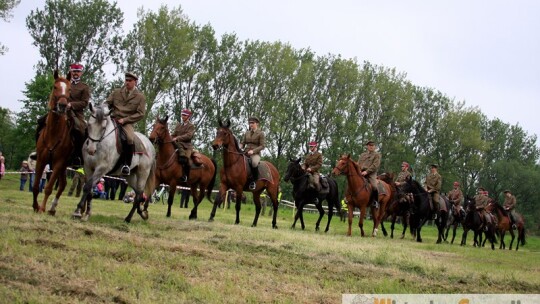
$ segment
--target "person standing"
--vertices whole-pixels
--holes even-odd
[[[256,189],[256,182],[258,181],[259,175],[258,167],[260,160],[260,153],[265,147],[265,134],[259,129],[259,125],[260,121],[256,116],[248,118],[249,129],[244,135],[241,141],[241,146],[246,154],[251,160],[252,177],[252,181],[249,186],[250,191]]]
[[[512,229],[516,229],[516,219],[517,217],[515,213],[515,209],[517,202],[515,196],[513,195],[512,194],[510,190],[505,190],[504,192],[505,200],[503,206],[503,207],[508,213],[511,224]]]
[[[181,189],[180,192],[181,190],[180,204],[180,208],[188,208],[188,204],[190,197],[191,193],[190,189]]]
[[[181,182],[187,182],[189,177],[190,169],[190,160],[193,149],[192,141],[195,131],[195,127],[190,120],[192,113],[189,109],[183,109],[181,112],[181,117],[182,121],[178,123],[175,129],[171,135],[175,144],[176,144],[178,151],[178,157],[179,161],[182,166],[183,170],[183,175],[181,178]]]
[[[24,188],[27,181],[29,177],[29,175],[31,171],[28,166],[28,161],[26,160],[24,160],[19,171],[20,173],[20,191],[24,191]]]
[[[430,166],[430,173],[426,176],[425,185],[425,190],[430,194],[432,206],[432,211],[433,209],[436,218],[440,208],[440,203],[439,203],[441,187],[442,187],[442,178],[438,172],[438,167],[435,163]]]
[[[379,208],[378,200],[378,196],[377,179],[376,179],[378,168],[379,170],[381,159],[381,155],[375,151],[376,147],[374,141],[369,140],[366,144],[366,152],[361,154],[358,160],[358,165],[361,171],[361,175],[365,177],[369,182],[372,189],[370,201],[373,202],[374,208]]]
[[[29,192],[32,192],[35,176],[35,172],[37,160],[37,153],[35,152],[31,152],[27,160],[28,164],[28,169],[29,169],[31,173],[30,172],[28,176],[29,182]]]
[[[5,174],[5,157],[3,156],[1,150],[0,153],[0,180],[2,179]]]
[[[320,192],[321,190],[319,170],[323,163],[322,155],[317,149],[317,142],[313,141],[309,143],[309,149],[310,151],[308,155],[306,155],[302,168],[308,173],[308,189],[312,189],[316,191],[316,192]],[[314,203],[318,203],[318,199],[316,196]]]
[[[72,196],[75,189],[76,189],[76,197],[79,197],[81,192],[82,187],[86,180],[84,169],[85,168],[81,167],[74,171],[74,175],[73,177],[71,186],[68,193],[68,196]]]
[[[129,175],[133,154],[135,151],[134,145],[135,131],[133,125],[134,124],[144,118],[146,111],[146,102],[144,94],[137,89],[138,77],[134,72],[125,72],[125,84],[120,88],[115,89],[109,96],[106,101],[112,111],[112,117],[122,126],[127,138],[127,143],[123,145],[123,162],[124,164],[121,170],[123,175]]]
[[[49,170],[50,172],[50,165],[48,164],[47,163],[42,174],[39,187],[39,192],[41,193],[43,190],[46,184],[47,178],[47,174]]]

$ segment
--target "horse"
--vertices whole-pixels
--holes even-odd
[[[173,204],[177,186],[180,184],[180,179],[183,175],[183,166],[178,162],[177,151],[174,142],[168,128],[168,115],[163,119],[157,118],[153,126],[149,139],[153,143],[158,145],[158,149],[156,164],[156,175],[155,173],[156,184],[160,184],[164,183],[169,185],[168,207],[166,216],[171,217],[171,208]],[[190,213],[189,220],[197,219],[197,210],[198,206],[205,196],[205,191],[208,200],[212,202],[211,194],[216,180],[217,165],[215,160],[211,159],[205,155],[197,153],[201,164],[191,168],[187,184],[190,188],[190,191],[193,198],[194,206]],[[196,190],[200,187],[200,192]]]
[[[66,175],[66,170],[68,165],[69,157],[74,150],[74,145],[70,135],[73,124],[68,118],[66,110],[70,96],[71,84],[70,79],[72,74],[68,74],[67,78],[60,77],[56,69],[54,72],[54,86],[49,98],[46,124],[38,139],[36,148],[37,156],[35,176],[33,187],[33,208],[34,212],[45,212],[48,199],[52,192],[54,186],[58,179],[58,189],[48,212],[51,215],[55,215],[60,196],[61,196],[67,184]],[[40,207],[38,204],[39,187],[40,179],[47,164],[49,164],[52,173],[48,183],[46,185],[42,202]]]
[[[361,231],[361,236],[364,237],[365,233],[363,227],[363,221],[366,214],[366,208],[370,202],[371,192],[371,186],[365,178],[361,174],[355,162],[350,158],[350,154],[345,154],[340,157],[332,171],[332,175],[336,176],[341,175],[346,175],[347,179],[346,201],[348,208],[348,227],[347,236],[352,236],[352,224],[354,207],[360,208],[359,227]],[[384,215],[384,211],[386,209],[386,205],[392,196],[389,194],[387,198],[381,199],[382,194],[379,194],[380,208],[375,208],[371,205],[371,212],[374,223],[372,237],[377,235],[379,223]],[[392,193],[388,185],[384,182],[387,193]],[[378,210],[383,210],[382,213]]]
[[[319,226],[325,212],[322,206],[322,201],[326,200],[328,204],[328,220],[325,232],[329,231],[330,224],[333,214],[334,206],[339,213],[342,208],[339,199],[339,195],[337,182],[333,179],[328,177],[328,193],[318,193],[314,190],[307,188],[308,184],[309,175],[302,167],[300,163],[301,158],[295,159],[290,158],[284,179],[286,182],[290,181],[293,186],[293,196],[297,210],[294,221],[291,227],[294,229],[297,221],[299,218],[303,231],[305,228],[303,214],[303,209],[306,204],[314,204],[319,212],[319,217],[316,223],[315,231],[319,231]],[[317,202],[313,201],[317,198]]]
[[[497,231],[499,235],[500,241],[500,245],[499,249],[505,249],[506,245],[504,239],[506,231],[510,232],[511,237],[511,241],[509,246],[509,250],[512,250],[512,246],[515,239],[515,235],[514,231],[511,226],[509,217],[508,213],[501,205],[493,201],[488,204],[485,210],[493,214],[497,217]],[[519,248],[520,243],[521,241],[521,245],[525,245],[525,230],[523,217],[521,215],[517,215],[518,220],[516,223],[518,235],[518,240],[516,243],[516,252]]]
[[[462,224],[465,218],[465,212],[463,209],[457,210],[456,206],[452,204],[451,205],[451,210],[448,214],[448,217],[446,225],[446,229],[444,237],[444,240],[447,241],[450,229],[452,229],[453,233],[452,238],[450,243],[453,244],[453,243],[455,239],[457,228],[460,224]]]
[[[411,207],[410,224],[412,233],[416,235],[416,242],[422,242],[421,233],[421,229],[427,220],[430,220],[435,213],[435,211],[430,207],[429,194],[418,182],[410,177],[408,177],[403,185],[405,191],[413,194],[413,203]],[[441,209],[436,213],[437,217],[435,221],[438,231],[438,237],[436,242],[437,244],[441,243],[443,239],[448,216],[448,210],[450,210],[449,202],[447,198],[443,196],[440,196],[443,200],[446,206],[446,210]]]
[[[224,167],[220,169],[220,188],[218,196],[216,197],[209,221],[213,221],[217,208],[225,198],[226,193],[228,189],[233,189],[236,193],[236,202],[235,206],[236,212],[236,217],[235,224],[240,224],[240,218],[241,200],[244,190],[252,192],[256,211],[252,226],[254,228],[257,224],[261,209],[260,195],[266,189],[267,192],[273,204],[273,213],[272,228],[277,229],[276,221],[277,217],[279,184],[280,178],[279,173],[275,166],[266,160],[259,163],[259,178],[256,182],[256,189],[250,190],[247,187],[249,165],[247,156],[241,150],[238,142],[230,129],[230,119],[225,125],[220,119],[215,138],[212,144],[214,150],[222,149],[222,154]]]
[[[119,144],[119,127],[115,120],[111,119],[109,107],[105,103],[94,107],[90,104],[91,115],[87,123],[88,127],[88,137],[83,146],[83,155],[85,172],[87,180],[83,188],[83,194],[72,216],[77,219],[88,220],[91,214],[92,189],[103,175],[119,175],[121,170],[118,162],[122,154],[118,150]],[[133,202],[132,208],[125,220],[129,224],[135,211],[146,221],[148,218],[148,202],[154,188],[155,159],[156,157],[155,149],[147,137],[138,132],[134,133],[144,148],[144,152],[135,152],[131,166],[131,174],[125,178],[128,183],[133,189],[135,193],[135,198]],[[141,203],[144,203],[144,209],[141,211]],[[146,197],[143,197],[143,191]]]
[[[408,226],[409,216],[410,204],[407,198],[407,194],[403,192],[400,188],[396,186],[394,181],[393,174],[389,173],[385,173],[378,176],[377,178],[385,182],[389,185],[394,196],[387,205],[385,213],[383,220],[390,216],[391,216],[391,230],[390,237],[393,238],[394,234],[395,223],[398,216],[402,217],[403,230],[402,232],[401,239],[403,239]],[[384,226],[384,222],[381,220],[381,227],[384,236],[387,236],[388,234]]]
[[[481,247],[482,243],[482,234],[485,232],[486,238],[490,240],[491,245],[491,249],[494,250],[494,243],[496,243],[495,232],[495,226],[493,223],[484,225],[480,213],[476,209],[476,204],[474,198],[466,197],[465,202],[465,207],[466,213],[465,218],[463,222],[463,227],[464,231],[462,237],[461,246],[467,245],[466,244],[467,235],[469,230],[474,230],[474,241],[473,246],[477,247]],[[484,231],[486,227],[487,231]]]

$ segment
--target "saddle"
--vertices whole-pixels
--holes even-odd
[[[321,186],[321,189],[320,194],[328,194],[329,192],[329,182],[328,184],[327,176],[323,175],[324,174],[319,174],[319,182]]]

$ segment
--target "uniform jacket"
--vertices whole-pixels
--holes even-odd
[[[511,210],[514,209],[516,204],[516,200],[515,196],[511,195],[510,197],[505,197],[504,206],[503,204],[504,208]]]
[[[186,150],[190,150],[194,148],[193,147],[192,141],[195,131],[195,127],[190,121],[184,122],[186,123],[181,122],[176,125],[175,129],[171,135],[174,139],[174,137],[178,137],[177,141],[176,141],[180,146]]]
[[[116,89],[110,94],[106,101],[109,106],[112,110],[112,115],[117,119],[124,118],[124,124],[132,124],[140,120],[144,117],[146,109],[146,105],[145,96],[135,87],[131,93],[127,97],[127,90],[124,86],[123,88]]]
[[[401,183],[405,182],[407,178],[411,176],[410,172],[408,170],[406,171],[401,171],[398,175],[396,181]]]
[[[380,154],[374,151],[372,152],[368,151],[361,154],[358,160],[358,164],[361,170],[361,171],[365,171],[369,174],[367,175],[376,174],[379,168],[380,164],[381,157]]]
[[[475,207],[481,209],[485,208],[489,202],[489,198],[487,196],[480,194],[479,194],[474,197],[475,199]]]
[[[78,82],[77,84],[71,84],[70,102],[73,113],[78,120],[84,122],[85,120],[84,111],[88,106],[90,98],[90,89],[88,85],[82,82]]]
[[[448,199],[455,205],[460,205],[463,199],[463,194],[461,190],[459,189],[453,189],[449,192],[448,197]]]
[[[254,155],[255,154],[260,154],[260,153],[265,147],[265,136],[263,132],[259,129],[253,130],[255,131],[250,130],[246,131],[246,132],[243,137],[241,142],[244,148],[244,151],[253,150]]]
[[[433,173],[430,172],[427,176],[426,178],[425,185],[429,192],[430,191],[440,192],[442,184],[442,177],[437,172]]]
[[[318,173],[320,168],[321,168],[323,162],[321,153],[317,151],[313,152],[315,153],[311,153],[306,156],[304,163],[305,168],[311,168],[311,169],[313,173]]]

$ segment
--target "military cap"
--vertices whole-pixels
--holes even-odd
[[[504,193],[511,193],[511,191],[509,190],[505,190]]]
[[[73,71],[83,71],[83,67],[84,68],[82,64],[78,63],[74,63],[70,65],[70,70]]]
[[[375,144],[375,142],[371,140],[368,140],[365,145]]]
[[[248,118],[248,122],[253,122],[258,123],[260,122],[258,118],[253,116]]]
[[[430,167],[433,168],[438,168],[438,165],[436,164],[431,164]]]
[[[136,80],[138,80],[138,76],[133,72],[126,72],[125,75],[126,78],[132,78]]]

